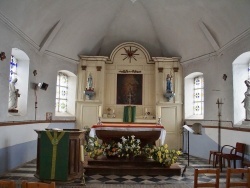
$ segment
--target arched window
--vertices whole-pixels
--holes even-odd
[[[67,74],[65,74],[61,72],[59,72],[57,76],[57,81],[56,98],[56,111],[59,112],[67,112],[67,102],[68,86],[68,78]]]
[[[8,111],[10,115],[19,115],[24,116],[27,112],[27,100],[28,96],[29,72],[29,62],[30,62],[29,58],[26,53],[19,49],[15,48],[12,49],[12,50],[10,62],[9,83],[10,81],[9,93],[9,97],[8,101],[9,103],[8,107]]]
[[[76,84],[76,76],[72,73],[68,71],[62,70],[58,72],[57,77],[56,97],[55,114],[57,116],[74,116],[75,114],[75,104]]]
[[[185,119],[203,119],[204,117],[204,84],[203,73],[197,72],[195,73],[193,73],[185,77]]]
[[[246,116],[245,115],[244,103],[241,102],[245,99],[244,93],[246,92],[247,88],[245,84],[245,80],[249,80],[250,76],[249,72],[250,54],[250,52],[246,52],[237,57],[232,64],[233,80],[233,84],[234,112],[234,124],[241,124],[242,120],[243,122]]]

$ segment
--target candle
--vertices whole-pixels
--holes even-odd
[[[158,110],[158,117],[161,117],[161,107],[159,107]]]
[[[146,107],[145,109],[145,113],[147,113],[148,112]]]
[[[83,145],[81,145],[80,148],[80,158],[83,163],[84,160],[84,152]]]
[[[103,107],[99,106],[98,111],[98,117],[102,117],[102,108]]]

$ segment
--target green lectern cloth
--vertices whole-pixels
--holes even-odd
[[[52,180],[67,181],[68,172],[68,168],[69,146],[69,134],[68,132],[48,131],[43,131],[45,132],[41,132],[40,145],[40,171],[39,176],[41,180]]]
[[[124,109],[123,122],[133,122],[135,121],[136,111],[136,106],[125,106]]]

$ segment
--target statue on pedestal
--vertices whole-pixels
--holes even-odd
[[[93,79],[91,73],[90,73],[87,79],[87,90],[92,90],[93,86]]]
[[[247,91],[245,93],[245,99],[241,102],[243,103],[244,101],[244,107],[246,111],[246,116],[245,120],[248,121],[250,121],[250,81],[246,80],[245,79],[245,83],[247,87]]]
[[[175,95],[175,94],[172,90],[172,76],[169,74],[167,74],[166,81],[166,91],[164,95],[169,103],[170,99],[174,97]]]
[[[84,92],[85,95],[87,100],[91,100],[92,98],[95,94],[93,86],[93,79],[91,73],[89,73],[87,80],[87,86]]]
[[[172,92],[172,86],[171,77],[168,73],[167,75],[166,82],[166,91],[168,92]]]
[[[20,90],[15,88],[16,81],[17,83],[17,78],[14,78],[9,85],[9,96],[8,111],[13,113],[17,113],[18,112],[17,107],[18,101],[18,97],[20,97],[19,91]]]

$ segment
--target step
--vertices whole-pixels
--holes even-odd
[[[85,171],[85,175],[103,174],[104,175],[158,175],[180,175],[181,173],[181,169],[177,164],[173,164],[169,167],[163,166],[159,163],[151,159],[141,158],[136,158],[132,160],[118,158],[114,158],[110,159],[111,158],[102,157],[104,158],[93,159],[89,159],[85,162],[84,167]]]
[[[181,168],[176,164],[174,164],[169,167],[151,167],[135,166],[131,165],[123,166],[125,165],[119,166],[120,165],[114,166],[107,166],[101,165],[103,166],[94,166],[88,165],[84,166],[85,171],[85,175],[92,175],[96,174],[109,175],[152,175],[178,175],[178,177],[181,173]]]

